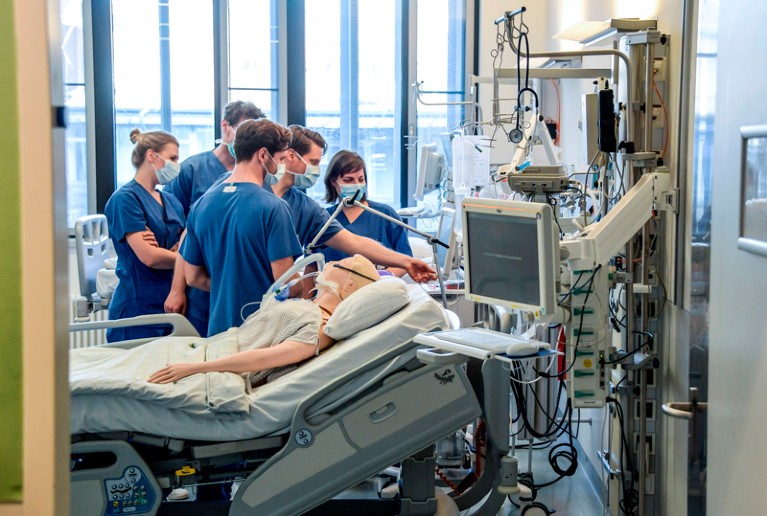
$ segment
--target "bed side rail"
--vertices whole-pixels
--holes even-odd
[[[181,314],[173,313],[167,314],[158,314],[144,315],[130,318],[69,324],[69,331],[74,332],[114,328],[137,326],[164,325],[170,325],[173,329],[169,336],[186,337],[201,337],[189,320]],[[157,339],[157,337],[149,337],[151,338],[136,339],[111,343],[106,343],[101,346],[129,349],[137,346]]]

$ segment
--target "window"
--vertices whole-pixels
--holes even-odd
[[[134,147],[129,138],[130,131],[136,127],[142,131],[165,130],[175,135],[180,143],[180,159],[212,148],[214,138],[214,105],[212,0],[112,0],[115,133],[116,189],[131,180],[135,172],[130,157]]]
[[[68,211],[68,226],[73,227],[76,219],[88,214],[88,181],[86,135],[86,104],[84,55],[83,10],[82,0],[61,0],[60,9],[62,28],[62,47],[65,94],[66,120],[65,145]]]
[[[391,205],[398,204],[399,164],[401,150],[398,127],[401,115],[394,105],[398,86],[395,82],[397,58],[396,45],[395,0],[367,1],[341,0],[306,0],[306,9],[306,39],[306,126],[319,132],[328,141],[327,161],[339,150],[348,149],[358,152],[364,159],[367,167],[369,197]],[[320,199],[324,197],[325,186],[320,183],[309,191],[313,197]]]
[[[466,69],[466,0],[419,0],[418,4],[397,0],[304,0],[296,3],[274,0],[60,0],[62,9],[69,123],[67,134],[70,222],[88,212],[89,191],[100,213],[112,192],[132,179],[130,130],[167,130],[179,138],[181,159],[211,149],[219,132],[222,107],[231,100],[251,100],[271,118],[284,124],[301,123],[322,133],[330,144],[324,164],[341,148],[359,151],[368,164],[370,197],[397,207],[413,193],[403,194],[415,177],[415,150],[407,148],[404,136],[417,127],[419,143],[439,143],[440,133],[460,127],[464,114],[463,106],[443,104],[463,100]],[[412,101],[410,86],[417,78],[424,81],[433,101],[442,105],[426,108]],[[303,49],[305,56],[286,61],[285,54],[290,47]],[[92,55],[83,57],[83,39],[93,38]],[[321,183],[308,193],[319,199],[325,196]],[[95,170],[96,181],[88,182],[87,169]],[[96,161],[87,162],[86,141]],[[86,92],[86,78],[93,76],[90,93]]]
[[[449,154],[444,148],[441,134],[462,130],[465,110],[463,105],[457,104],[464,100],[466,71],[465,4],[464,0],[420,0],[417,4],[417,80],[421,85],[422,97],[429,105],[419,102],[417,106],[417,135],[416,144],[419,161],[422,146],[428,144],[436,144],[439,154]],[[439,190],[424,197],[424,203],[432,208],[432,212],[437,212]],[[448,159],[446,167],[452,166]]]
[[[418,80],[428,83],[435,94],[431,100],[435,103],[463,101],[465,70],[465,0],[421,0],[417,4],[417,55],[412,55],[410,48],[397,48],[398,42],[405,40],[399,18],[408,4],[395,1],[306,0],[306,43],[306,125],[322,134],[328,142],[327,162],[339,149],[356,150],[367,162],[369,197],[396,207],[400,207],[400,190],[408,186],[400,180],[408,114],[400,109],[402,96],[409,100],[412,77],[403,77],[404,85],[397,80],[403,62],[416,59]],[[427,106],[405,102],[409,109],[417,109],[417,145],[440,142],[440,133],[459,128],[463,117],[463,106]],[[324,198],[324,186],[320,183],[308,192],[317,199]]]
[[[251,101],[265,112],[269,119],[280,120],[278,78],[278,57],[279,33],[277,19],[277,0],[229,0],[228,24],[229,28],[228,49],[229,80],[228,87],[228,97],[225,103],[236,100]]]

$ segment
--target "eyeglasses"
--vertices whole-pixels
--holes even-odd
[[[373,279],[368,276],[341,265],[334,262],[333,267],[334,267],[347,271],[351,273],[356,274],[372,282],[378,281],[376,280],[378,279]]]

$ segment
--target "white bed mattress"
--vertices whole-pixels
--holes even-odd
[[[122,431],[132,431],[173,438],[215,441],[241,440],[279,433],[289,428],[296,407],[300,401],[346,372],[394,348],[402,348],[402,353],[398,359],[386,366],[358,377],[324,399],[320,405],[329,406],[347,394],[355,392],[386,375],[414,357],[417,346],[411,339],[418,333],[448,327],[445,313],[439,305],[417,285],[409,285],[410,304],[384,322],[334,346],[326,352],[287,375],[257,389],[250,396],[250,410],[248,416],[241,418],[192,415],[178,410],[168,409],[156,404],[124,397],[99,394],[72,395],[71,408],[71,434]]]

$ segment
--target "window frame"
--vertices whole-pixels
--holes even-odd
[[[83,0],[85,43],[86,102],[88,189],[88,213],[103,213],[106,203],[115,190],[116,178],[115,106],[113,73],[112,0]],[[276,29],[279,43],[272,56],[272,64],[278,68],[272,75],[272,86],[276,84],[279,110],[276,121],[286,124],[306,124],[305,40],[305,0],[293,0],[286,2],[271,0],[271,13],[277,20]],[[395,115],[394,139],[400,142],[399,175],[395,178],[398,182],[399,202],[402,207],[415,204],[412,198],[415,188],[417,149],[407,144],[410,136],[415,135],[417,107],[410,102],[410,85],[416,80],[417,2],[409,0],[398,0],[396,5],[398,25],[395,37],[397,45],[397,79],[399,86],[394,101],[399,110]],[[228,69],[228,0],[212,0],[211,22],[213,26],[214,58],[214,136],[220,138],[220,121],[231,90]],[[464,25],[465,35],[464,70],[477,74],[478,24],[479,0],[465,0]],[[469,73],[465,73],[464,96],[469,92]]]

